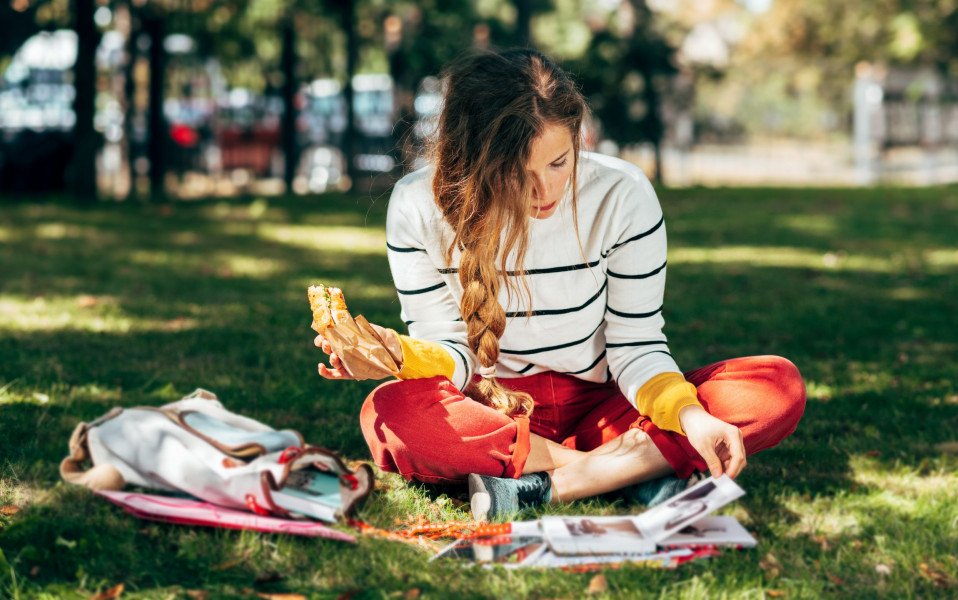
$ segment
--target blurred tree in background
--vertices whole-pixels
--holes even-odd
[[[958,75],[958,0],[857,0],[839,3],[822,0],[772,0],[764,11],[752,0],[93,0],[0,0],[0,70],[28,37],[39,30],[71,27],[78,33],[80,57],[76,67],[76,146],[85,165],[75,165],[72,180],[80,196],[89,195],[92,150],[96,145],[91,103],[98,76],[91,62],[96,40],[128,13],[128,81],[136,76],[135,56],[149,60],[158,77],[150,78],[149,129],[151,139],[162,137],[164,99],[190,95],[192,83],[185,67],[205,68],[212,63],[226,87],[283,100],[282,143],[286,158],[284,178],[290,188],[296,163],[297,96],[308,83],[325,77],[340,82],[348,111],[353,110],[353,73],[389,73],[393,87],[395,163],[409,167],[422,142],[411,135],[419,115],[414,102],[426,83],[437,92],[435,77],[443,66],[470,48],[508,47],[527,43],[553,56],[574,72],[590,100],[602,134],[621,148],[644,141],[659,149],[667,135],[676,144],[676,114],[694,111],[694,130],[697,141],[726,141],[741,136],[847,136],[850,107],[849,91],[856,63],[863,61],[892,66],[932,68],[948,76]],[[163,189],[164,142],[150,142],[150,165],[159,165],[153,187]],[[167,45],[171,34],[191,39],[190,51],[173,56]],[[349,117],[343,150],[351,157],[356,121]],[[91,26],[91,10],[112,12],[115,17]],[[127,83],[126,106],[131,105],[136,86]]]

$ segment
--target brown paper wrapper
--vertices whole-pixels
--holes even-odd
[[[335,307],[329,307],[333,322],[327,326],[322,334],[342,361],[344,366],[355,379],[382,379],[398,375],[402,362],[401,348],[396,338],[387,343],[368,322],[362,315],[353,318],[348,311],[341,291],[336,288],[328,288]],[[310,295],[311,305],[317,296]],[[314,313],[317,309],[312,305]]]

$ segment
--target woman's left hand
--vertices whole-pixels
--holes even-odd
[[[746,464],[745,450],[741,432],[738,427],[727,423],[713,416],[700,406],[686,406],[679,412],[679,421],[691,445],[704,459],[712,475],[718,477],[725,474],[734,479],[744,468]]]

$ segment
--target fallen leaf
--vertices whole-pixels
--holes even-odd
[[[604,593],[608,591],[608,584],[605,576],[600,573],[591,578],[588,588],[587,593],[591,595]]]
[[[827,537],[823,535],[813,537],[813,540],[818,543],[822,551],[827,551],[831,548]]]
[[[90,597],[90,600],[113,600],[121,596],[125,587],[123,583],[119,583],[103,592],[101,592]]]
[[[880,575],[885,576],[890,575],[892,570],[891,566],[884,564],[878,564],[875,568],[876,572]]]
[[[831,583],[835,584],[833,585],[841,586],[845,584],[845,581],[837,576],[831,574],[827,574],[827,577]]]
[[[218,564],[209,568],[213,571],[221,571],[228,570],[237,566],[244,562],[246,559],[245,555],[244,557],[235,558]]]
[[[772,598],[781,598],[786,596],[786,592],[782,590],[774,589],[769,589],[765,591],[766,596]]]
[[[209,596],[209,592],[205,590],[187,590],[186,595],[192,599],[197,600],[206,600]]]
[[[77,298],[76,303],[78,307],[83,308],[90,308],[94,307],[99,303],[99,299],[97,297],[90,295],[82,295]]]
[[[865,451],[865,455],[871,457],[880,457],[882,453],[878,450],[871,450],[866,452]]]
[[[421,594],[421,590],[418,588],[410,588],[404,595],[404,600],[415,600],[419,598]]]
[[[0,507],[0,515],[9,516],[15,515],[20,511],[20,507],[13,505],[5,505]]]
[[[161,324],[161,329],[165,331],[180,331],[194,326],[196,321],[185,317],[177,317],[173,319],[165,321]]]
[[[953,583],[952,579],[948,574],[941,570],[941,565],[935,561],[931,561],[931,565],[923,562],[919,566],[919,571],[922,577],[932,582],[937,587],[947,587]]]
[[[35,577],[39,575],[40,571],[40,567],[35,565],[30,569],[29,574],[31,577]]]
[[[306,600],[306,596],[301,594],[289,593],[263,593],[261,592],[256,595],[265,600]]]

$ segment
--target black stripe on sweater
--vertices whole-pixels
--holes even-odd
[[[414,295],[421,294],[436,290],[446,286],[446,282],[440,282],[440,283],[429,287],[418,289],[413,290],[409,290],[397,289],[397,293],[404,295]]]
[[[662,305],[659,308],[653,311],[646,313],[628,313],[617,311],[611,308],[612,307],[607,307],[607,310],[611,313],[618,316],[628,318],[645,318],[653,316],[663,310]]]
[[[610,270],[607,271],[607,275],[611,277],[623,279],[643,279],[651,277],[659,273],[665,269],[667,265],[667,262],[659,267],[647,273],[634,275],[629,275],[616,273]]]
[[[393,251],[402,253],[417,252],[425,252],[425,249],[412,247],[398,247],[391,244],[387,241],[386,245],[388,249]]]
[[[507,276],[532,275],[572,271],[595,267],[600,263],[599,259],[591,262],[572,265],[568,265],[544,268],[530,269],[524,271],[506,271]],[[459,268],[442,268],[437,271],[442,274],[451,274],[458,273]]]
[[[667,344],[666,340],[661,341],[639,341],[635,342],[615,343],[607,343],[605,347],[609,348],[629,347],[640,346],[652,345],[661,344]]]
[[[471,374],[469,368],[469,364],[465,356],[455,345],[459,343],[452,340],[444,340],[438,343],[440,343],[445,345],[452,350],[462,359],[465,373],[465,379],[463,384],[463,388],[471,379]]]
[[[584,309],[599,298],[609,283],[605,280],[599,290],[583,304],[579,306],[561,309],[546,309],[527,312],[523,311],[507,312],[505,317],[510,318],[529,316],[539,316],[565,314],[579,311]]]
[[[646,237],[650,235],[660,228],[664,223],[664,214],[659,222],[649,229],[612,246],[607,252],[603,253],[603,257],[606,257],[619,247]]]
[[[501,353],[516,355],[526,355],[539,353],[569,347],[585,342],[592,338],[605,322],[603,321],[588,335],[581,339],[565,343],[552,346],[523,350],[516,350],[500,349]]]
[[[404,323],[408,326],[417,322],[418,321],[412,320],[404,321]],[[460,317],[454,319],[453,322],[460,322],[464,320]]]
[[[517,373],[522,374],[526,373],[534,367],[533,363],[528,363],[525,367],[517,371]]]

